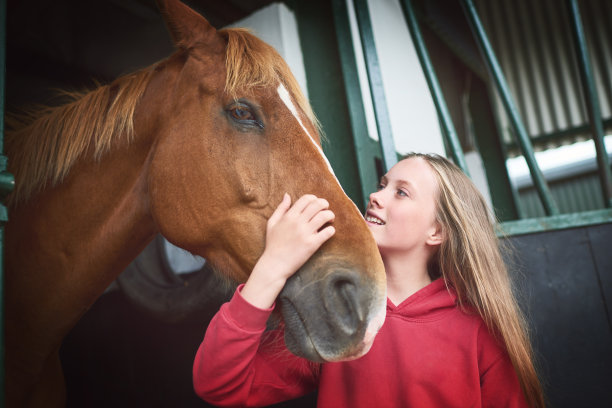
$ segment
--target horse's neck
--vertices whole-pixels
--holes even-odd
[[[18,287],[14,288],[17,292],[29,291],[32,296],[48,297],[49,293],[60,293],[74,302],[70,309],[87,308],[140,251],[154,235],[154,226],[147,207],[146,188],[147,149],[137,143],[110,152],[98,162],[86,159],[81,160],[72,170],[63,183],[36,195],[30,201],[11,212],[7,230],[7,266],[12,272],[11,283]],[[35,287],[25,288],[27,281],[36,281]]]

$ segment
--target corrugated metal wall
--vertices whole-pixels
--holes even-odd
[[[575,55],[569,31],[569,23],[565,2],[553,0],[477,0],[476,3],[484,25],[506,77],[528,132],[533,139],[536,151],[589,138],[591,134],[583,127],[588,125],[575,60]],[[608,131],[612,130],[612,41],[612,2],[608,0],[582,0],[579,5],[590,54],[603,117]],[[513,141],[512,130],[499,103],[499,115],[506,142],[511,145]],[[517,154],[516,149],[510,149],[510,155]]]
[[[561,213],[566,214],[601,209],[603,200],[598,174],[595,171],[590,173],[578,175],[574,177],[550,183],[549,185],[554,198],[559,207]],[[521,210],[525,218],[544,217],[545,213],[535,188],[533,186],[520,190],[519,193]]]

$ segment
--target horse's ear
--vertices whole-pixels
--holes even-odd
[[[182,48],[188,48],[197,43],[204,44],[211,44],[219,43],[219,37],[215,28],[202,16],[188,6],[178,0],[155,0],[165,21],[175,46]]]

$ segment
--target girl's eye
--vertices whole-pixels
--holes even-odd
[[[377,185],[377,191],[383,190],[385,187],[385,185],[384,185],[381,183]]]
[[[404,191],[400,189],[399,190],[398,188],[397,193],[399,196],[403,196],[408,197],[408,194]]]

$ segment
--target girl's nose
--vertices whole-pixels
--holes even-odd
[[[379,208],[382,207],[381,194],[381,190],[373,192],[369,195],[370,206]]]

